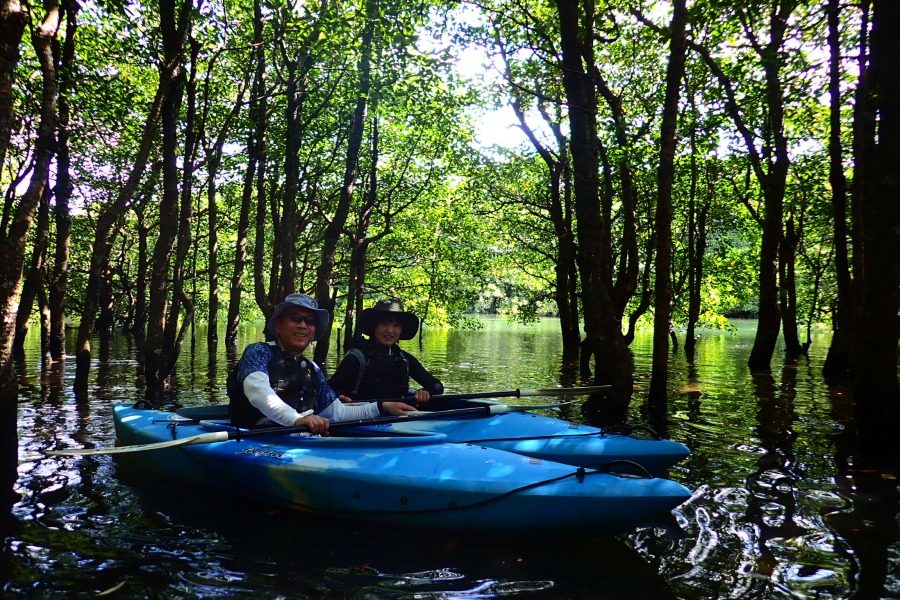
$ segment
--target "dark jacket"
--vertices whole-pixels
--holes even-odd
[[[329,380],[329,384],[338,394],[350,397],[355,400],[371,400],[397,398],[411,395],[410,380],[414,380],[432,395],[443,394],[443,384],[422,366],[416,358],[400,349],[396,344],[385,348],[370,340],[364,340],[356,347],[347,352],[333,375]]]
[[[270,350],[271,356],[268,361],[266,370],[271,387],[282,401],[298,411],[316,408],[316,392],[315,379],[309,360],[301,356],[296,359],[289,353],[269,344],[259,344]],[[245,354],[229,375],[226,383],[229,400],[229,416],[233,424],[242,427],[251,428],[264,417],[263,413],[251,404],[243,390],[243,379],[238,375],[246,358],[246,348]]]

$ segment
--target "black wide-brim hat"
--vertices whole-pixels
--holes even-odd
[[[402,303],[397,299],[392,299],[377,300],[374,306],[363,310],[360,314],[358,322],[358,328],[360,333],[370,336],[374,336],[374,331],[379,322],[389,319],[395,320],[403,326],[399,339],[406,340],[414,338],[419,328],[419,319],[415,314],[404,311]]]

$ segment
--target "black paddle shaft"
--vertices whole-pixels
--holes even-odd
[[[575,388],[554,388],[527,390],[518,389],[505,391],[495,391],[453,394],[433,395],[429,400],[448,400],[446,401],[506,397],[539,396],[572,395],[582,395],[610,390],[611,386],[606,385]],[[411,400],[411,396],[380,400],[384,402],[405,402]],[[353,402],[372,402],[377,400],[361,400]]]
[[[435,420],[473,416],[485,416],[491,413],[491,405],[454,409],[437,412],[403,416],[387,416],[367,419],[333,422],[329,423],[329,430],[405,422],[424,420]],[[282,427],[229,431],[229,438],[238,441],[243,438],[260,437],[270,435],[284,435],[294,433],[308,432],[306,426],[288,427]]]

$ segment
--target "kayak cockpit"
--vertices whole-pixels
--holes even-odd
[[[171,414],[163,421],[170,427],[176,428],[186,426],[197,427],[205,431],[236,431],[240,429],[232,425],[228,415],[228,405],[212,405],[210,406],[194,406],[181,408]],[[442,441],[446,438],[446,434],[429,431],[410,430],[406,431],[394,431],[390,429],[362,426],[358,427],[334,429],[328,435],[326,439],[350,438],[355,439],[364,438],[369,439],[386,438],[411,440],[416,439],[432,442]],[[294,434],[286,438],[311,437],[301,434]],[[286,436],[276,435],[278,439],[285,440]]]

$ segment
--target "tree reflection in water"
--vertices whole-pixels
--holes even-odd
[[[112,406],[142,398],[140,356],[133,338],[116,334],[98,356],[88,397],[78,402],[70,391],[75,361],[42,371],[31,337],[28,357],[19,367],[17,491],[22,497],[13,508],[15,529],[7,528],[1,573],[8,597],[91,595],[116,588],[116,597],[221,595],[231,597],[476,597],[521,596],[530,598],[739,597],[898,597],[897,481],[888,473],[853,470],[858,441],[854,435],[852,403],[843,389],[828,386],[819,375],[829,339],[817,336],[808,356],[777,364],[771,374],[751,376],[746,367],[753,329],[752,322],[733,335],[705,331],[690,359],[676,350],[671,357],[670,397],[664,406],[649,407],[645,399],[649,382],[651,337],[639,335],[632,347],[636,364],[635,395],[627,417],[631,423],[645,423],[692,448],[694,454],[666,474],[696,491],[666,522],[609,540],[583,535],[551,539],[526,535],[518,539],[451,536],[391,530],[271,511],[197,493],[128,470],[128,464],[105,457],[85,459],[49,458],[44,453],[68,437],[87,447],[113,445]],[[408,346],[447,386],[448,393],[592,384],[579,379],[576,360],[562,358],[557,323],[548,319],[533,327],[508,324],[501,318],[485,318],[484,331],[428,331],[422,348]],[[209,349],[201,329],[180,356],[170,396],[185,406],[225,402],[224,380],[244,344],[260,339],[258,324],[243,328],[237,349],[220,342]],[[591,411],[567,406],[559,416],[582,423],[594,417]],[[603,408],[601,395],[591,402]]]

